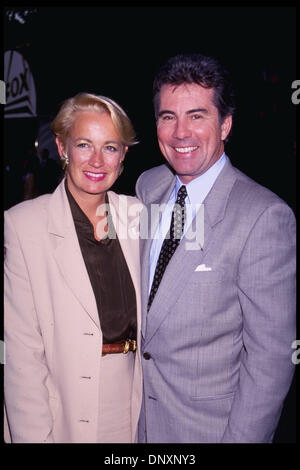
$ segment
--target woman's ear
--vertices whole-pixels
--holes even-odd
[[[56,137],[55,140],[57,147],[59,155],[64,158],[65,156],[65,150],[63,142],[58,138],[60,137]]]
[[[120,161],[123,162],[125,158],[125,156],[128,150],[128,146],[125,146],[124,149],[123,154]]]

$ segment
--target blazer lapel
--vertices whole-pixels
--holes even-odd
[[[141,302],[140,269],[139,244],[139,215],[143,206],[137,199],[135,200],[123,195],[119,195],[109,190],[108,195],[113,223],[129,270],[136,293],[137,313],[137,344],[138,350],[140,350],[141,338]],[[131,407],[132,429],[132,440],[135,441],[135,425],[138,421],[141,399],[142,377],[141,356],[138,352],[136,355],[134,369],[134,379],[132,391]]]
[[[145,332],[146,343],[149,342],[167,315],[172,312],[172,306],[181,294],[185,287],[195,264],[195,252],[197,252],[197,264],[203,263],[213,234],[214,228],[224,217],[228,199],[236,178],[236,172],[228,159],[211,190],[207,196],[203,204],[204,208],[203,219],[194,220],[185,236],[181,241],[177,249],[171,259],[168,265],[150,309],[147,315],[147,330]],[[197,223],[204,223],[204,230],[203,237],[199,237],[199,243],[190,236],[198,230]],[[149,248],[148,253],[148,258],[144,258],[144,266],[150,265],[145,260],[149,260]]]
[[[140,306],[140,293],[141,289],[140,284],[139,242],[139,214],[142,208],[142,204],[137,199],[135,203],[130,202],[126,196],[122,195],[118,195],[112,191],[108,191],[108,195],[113,223],[132,279],[136,294],[137,306],[137,325],[138,337],[141,329]]]
[[[83,258],[77,236],[76,231],[64,186],[64,179],[50,198],[49,207],[49,219],[48,230],[56,239],[54,255],[62,276],[77,299],[83,308],[100,330],[99,317],[95,298]]]

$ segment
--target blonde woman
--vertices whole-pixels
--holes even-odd
[[[127,149],[135,143],[135,134],[130,120],[120,106],[109,98],[85,93],[81,93],[64,102],[51,126],[60,156],[64,161],[66,176],[53,193],[17,205],[5,212],[5,334],[6,354],[5,377],[6,440],[14,442],[29,442],[69,443],[136,442],[137,423],[141,404],[140,319],[139,242],[136,233],[141,205],[134,197],[120,196],[109,190],[120,174]]]

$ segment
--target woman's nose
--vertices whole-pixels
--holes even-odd
[[[95,149],[92,154],[89,160],[89,162],[92,166],[96,167],[100,167],[103,163],[104,162],[104,158],[103,154],[102,149]]]

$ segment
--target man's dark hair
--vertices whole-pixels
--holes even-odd
[[[178,86],[185,83],[190,84],[195,83],[205,88],[213,88],[214,92],[214,96],[213,101],[218,110],[221,124],[226,116],[234,114],[235,108],[234,92],[228,71],[223,67],[217,59],[197,53],[180,54],[170,58],[165,62],[159,70],[154,80],[153,87],[153,100],[156,120],[158,118],[159,104],[159,97],[160,91],[163,85],[171,85]]]

